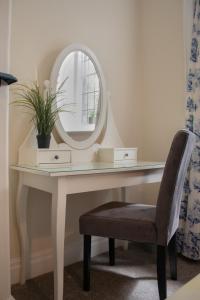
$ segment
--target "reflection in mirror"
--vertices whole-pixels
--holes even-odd
[[[69,136],[75,140],[80,141],[86,140],[95,130],[99,117],[101,107],[100,98],[100,81],[93,62],[88,55],[79,50],[80,51],[73,51],[66,56],[60,68],[57,80],[57,89],[62,86],[61,90],[62,92],[57,98],[57,106],[65,105],[64,112],[59,113],[60,121],[65,131]]]

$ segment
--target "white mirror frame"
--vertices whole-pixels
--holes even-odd
[[[71,147],[75,149],[84,149],[88,148],[94,144],[100,135],[103,128],[106,122],[107,110],[106,88],[104,76],[99,62],[94,53],[90,49],[83,45],[79,44],[72,44],[65,48],[58,56],[55,62],[51,73],[50,80],[50,86],[53,92],[57,91],[56,90],[57,82],[59,71],[64,60],[71,52],[76,51],[81,51],[85,53],[90,59],[93,63],[95,67],[97,74],[99,78],[100,86],[100,94],[101,108],[97,125],[93,133],[86,140],[82,141],[77,141],[70,137],[66,131],[65,132],[59,118],[56,122],[55,126],[62,140]]]

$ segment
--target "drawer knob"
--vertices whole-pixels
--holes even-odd
[[[128,157],[128,153],[125,153],[124,156],[127,157]]]
[[[60,156],[56,155],[54,157],[56,160],[60,158],[58,157]]]

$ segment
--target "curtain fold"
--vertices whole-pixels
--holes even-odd
[[[177,244],[178,252],[182,253],[185,256],[194,260],[200,260],[200,0],[195,0],[194,3],[193,22],[192,37],[190,57],[189,64],[189,68],[187,76],[186,112],[186,127],[196,134],[196,145],[192,155],[190,164],[184,187],[184,191],[181,206],[179,229],[177,233]]]

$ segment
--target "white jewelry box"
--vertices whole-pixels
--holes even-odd
[[[107,148],[100,148],[98,151],[98,156],[100,161],[103,162],[110,162],[115,163],[120,162],[118,163],[128,162],[133,163],[137,162],[137,148],[115,148],[109,147]]]

